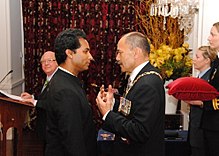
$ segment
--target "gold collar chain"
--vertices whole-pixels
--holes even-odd
[[[138,80],[144,76],[153,74],[157,75],[161,80],[162,78],[162,77],[159,73],[154,71],[149,71],[151,72],[145,72],[137,77],[133,82],[129,89],[125,92],[125,98],[132,87],[133,87]]]

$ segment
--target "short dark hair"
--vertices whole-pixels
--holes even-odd
[[[148,55],[150,52],[150,45],[146,36],[143,34],[139,32],[132,32],[127,34],[125,42],[130,46],[130,49],[136,48],[137,47],[143,50],[144,54],[146,52]]]
[[[73,29],[69,28],[69,29],[64,30],[58,34],[55,40],[54,47],[55,55],[57,62],[59,65],[64,62],[65,62],[67,56],[65,52],[68,49],[74,51],[79,48],[81,47],[81,45],[79,41],[80,38],[82,38],[86,39],[86,35],[83,30],[77,29]]]

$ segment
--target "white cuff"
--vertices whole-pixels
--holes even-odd
[[[110,110],[106,112],[102,118],[103,121],[105,121],[106,117],[110,111]]]
[[[33,105],[36,106],[37,100],[33,100]]]

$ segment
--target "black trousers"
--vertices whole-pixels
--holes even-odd
[[[191,147],[191,156],[205,156],[205,152],[204,148]]]
[[[218,149],[219,143],[219,131],[204,130],[204,138],[205,142],[206,156],[219,156],[219,147]]]

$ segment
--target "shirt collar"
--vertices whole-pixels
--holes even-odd
[[[143,63],[138,66],[134,69],[130,75],[130,79],[132,83],[133,81],[137,75],[142,69],[149,61],[147,61]]]
[[[210,67],[205,70],[199,73],[198,76],[200,79],[210,68]]]
[[[76,76],[69,71],[59,66],[58,68],[63,71],[73,76],[78,77]]]
[[[49,81],[50,81],[53,76],[58,69],[57,67],[54,72],[49,76],[46,77],[46,80]]]

